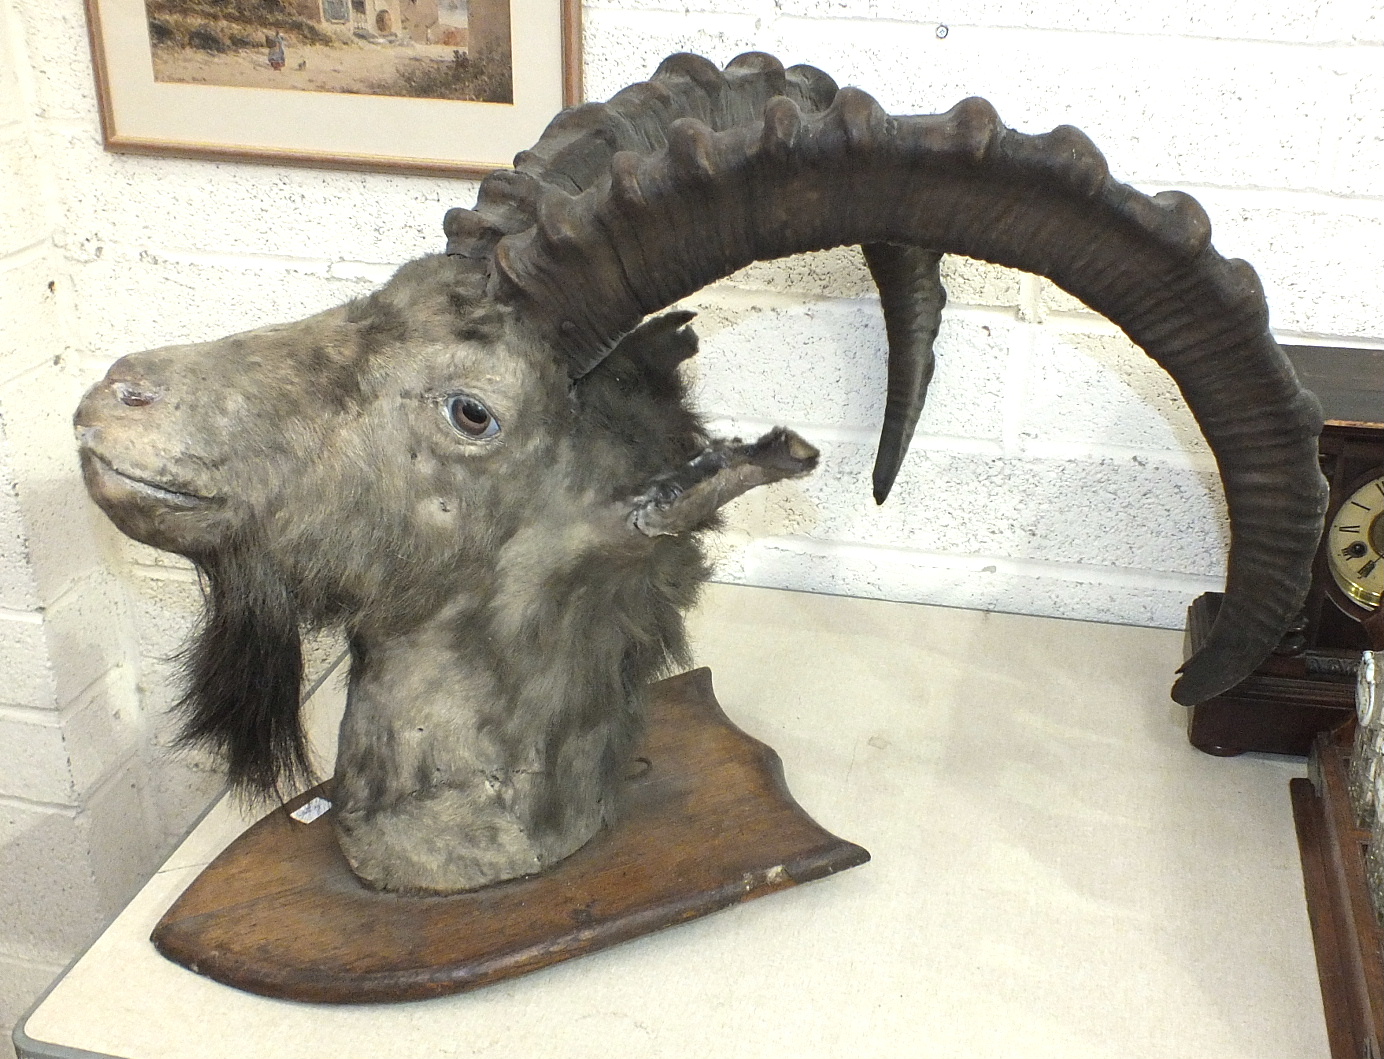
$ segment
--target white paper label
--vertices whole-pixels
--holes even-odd
[[[291,818],[303,824],[310,823],[328,811],[332,806],[331,802],[321,797],[315,797],[290,814]]]

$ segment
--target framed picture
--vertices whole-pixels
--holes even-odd
[[[514,154],[532,145],[558,109],[581,101],[580,0],[86,0],[106,148],[113,151],[343,168],[477,175],[511,164]]]

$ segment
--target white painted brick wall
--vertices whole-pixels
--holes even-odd
[[[34,74],[15,8],[0,6],[0,679],[0,934],[0,1055],[9,1054],[9,1027],[41,987],[132,894],[157,861],[156,814],[145,757],[146,728],[134,687],[140,648],[126,627],[119,567],[104,561],[73,451],[69,416],[82,388],[64,335],[69,329],[60,303],[71,295],[55,240],[61,209],[36,117],[44,89]]]
[[[66,421],[78,393],[118,355],[158,344],[197,340],[314,312],[369,290],[406,259],[438,249],[444,208],[473,201],[472,182],[112,155],[101,149],[81,0],[3,0],[0,12],[0,674],[0,904],[16,911],[0,920],[0,1024],[14,1019],[37,988],[149,869],[220,783],[201,759],[167,754],[172,654],[199,606],[195,578],[184,563],[129,543],[86,515]],[[1166,626],[1179,626],[1188,600],[1220,580],[1226,533],[1209,456],[1170,381],[1106,322],[1041,279],[973,262],[946,262],[949,303],[932,397],[889,505],[874,506],[868,480],[882,404],[884,332],[859,253],[848,249],[751,267],[693,298],[704,347],[692,370],[699,402],[724,430],[750,433],[785,420],[819,443],[825,458],[817,476],[742,498],[715,549],[720,578],[828,592]],[[1074,123],[1094,137],[1118,177],[1150,192],[1173,186],[1192,192],[1211,214],[1218,249],[1253,261],[1265,282],[1275,327],[1284,339],[1384,346],[1384,10],[1379,0],[1213,4],[1200,0],[952,0],[592,0],[586,6],[587,95],[599,99],[648,74],[667,52],[694,49],[722,63],[751,47],[819,66],[898,112],[938,111],[973,93],[990,97],[1007,123],[1029,132]]]

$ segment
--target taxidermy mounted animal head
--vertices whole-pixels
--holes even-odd
[[[882,503],[903,457],[929,382],[941,297],[939,254],[963,254],[1045,275],[1120,326],[1176,379],[1221,468],[1232,535],[1225,601],[1214,629],[1172,690],[1178,702],[1197,703],[1237,683],[1266,657],[1302,604],[1325,501],[1314,445],[1321,417],[1267,330],[1265,301],[1253,269],[1215,253],[1205,212],[1183,193],[1146,196],[1111,179],[1099,151],[1071,126],[1032,136],[1005,129],[987,102],[970,98],[940,116],[888,117],[871,98],[812,69],[749,53],[721,70],[692,55],[671,56],[648,82],[558,115],[535,147],[483,182],[476,207],[447,214],[448,252],[407,264],[375,294],[298,323],[124,357],[85,398],[76,417],[89,492],[127,535],[189,557],[205,572],[209,613],[187,657],[186,738],[221,751],[237,785],[265,791],[305,765],[298,715],[300,628],[340,625],[352,643],[351,681],[336,773],[336,828],[347,859],[369,885],[403,891],[458,891],[538,871],[579,848],[608,817],[639,720],[642,686],[683,654],[682,618],[706,572],[697,539],[726,500],[756,485],[811,471],[816,450],[782,428],[751,444],[711,440],[686,402],[677,364],[696,351],[686,312],[649,316],[752,261],[860,243],[881,293],[889,340],[888,399],[873,490]]]

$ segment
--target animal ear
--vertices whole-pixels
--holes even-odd
[[[631,354],[637,349],[637,358],[652,368],[669,371],[698,352],[699,340],[695,331],[688,325],[697,313],[687,310],[675,310],[646,320],[623,338],[616,349]]]
[[[720,507],[753,488],[810,473],[817,466],[819,451],[795,432],[777,426],[754,442],[744,443],[739,439],[715,440],[697,456],[676,471],[658,476],[635,498],[629,518],[630,526],[648,536],[670,535],[705,528]]]

